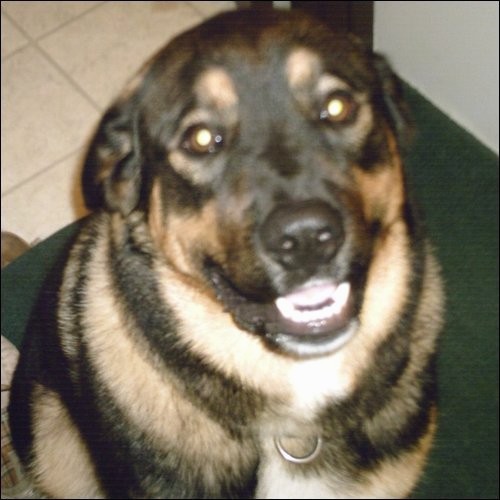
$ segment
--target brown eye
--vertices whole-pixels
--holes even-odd
[[[223,138],[220,133],[205,125],[201,124],[190,127],[186,132],[183,139],[182,146],[185,149],[189,152],[196,155],[203,155],[217,152],[223,146]]]
[[[322,109],[320,113],[320,118],[323,120],[327,120],[333,123],[345,123],[353,120],[356,114],[357,109],[357,105],[353,97],[348,92],[342,91],[337,91],[329,96],[325,101]]]

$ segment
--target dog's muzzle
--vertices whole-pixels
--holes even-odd
[[[309,200],[288,205],[281,205],[272,210],[258,229],[260,251],[264,259],[282,275],[301,275],[297,285],[271,299],[260,301],[241,292],[221,267],[212,262],[206,266],[206,271],[219,300],[238,325],[248,331],[259,334],[274,347],[293,355],[304,356],[317,356],[337,350],[351,338],[357,324],[355,317],[356,305],[351,283],[347,281],[337,281],[333,278],[331,270],[334,266],[335,257],[344,243],[345,235],[341,214],[325,202],[318,200]]]

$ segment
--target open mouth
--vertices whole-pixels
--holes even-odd
[[[279,297],[275,300],[275,304],[283,318],[300,331],[305,330],[314,330],[334,327],[333,322],[338,322],[349,298],[350,292],[350,285],[347,281],[337,286],[330,282],[308,284],[287,295]]]
[[[351,284],[347,281],[337,284],[330,279],[312,280],[296,288],[292,292],[278,297],[272,301],[260,302],[247,297],[236,289],[218,266],[210,265],[207,269],[207,274],[220,302],[224,304],[225,310],[230,313],[237,324],[246,330],[258,334],[275,347],[294,355],[303,356],[316,356],[332,352],[343,346],[356,332],[355,305]]]

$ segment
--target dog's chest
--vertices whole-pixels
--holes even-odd
[[[274,447],[269,446],[261,463],[258,474],[258,483],[256,493],[256,498],[281,498],[285,499],[302,498],[342,498],[329,486],[321,475],[314,472],[305,475],[300,471],[295,468],[301,468],[301,464],[291,464],[286,462]]]
[[[322,452],[322,442],[319,428],[282,416],[283,418],[273,419],[260,427],[260,458],[257,479],[256,498],[335,498],[334,493],[322,477],[322,473],[315,467],[311,470],[310,465]]]

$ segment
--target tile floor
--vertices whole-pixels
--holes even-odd
[[[226,1],[1,1],[1,215],[2,231],[12,231],[29,242],[43,239],[86,213],[79,190],[79,175],[85,147],[101,114],[124,84],[150,55],[176,34],[219,11],[236,8],[234,2]]]

